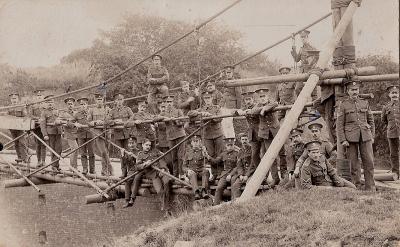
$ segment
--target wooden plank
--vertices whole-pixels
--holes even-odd
[[[4,116],[0,116],[0,129],[4,129],[23,130],[30,130],[34,128],[34,122],[31,118],[25,117],[17,117],[6,115]]]

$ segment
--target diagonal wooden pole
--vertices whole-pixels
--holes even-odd
[[[261,184],[272,165],[282,147],[288,138],[290,130],[295,126],[296,122],[306,103],[308,97],[310,97],[312,92],[316,86],[323,71],[318,72],[313,70],[304,87],[297,98],[292,108],[288,113],[283,122],[277,134],[265,154],[253,175],[248,182],[241,196],[238,200],[238,202],[247,200],[255,196]],[[351,20],[357,8],[357,4],[352,1],[343,15],[332,36],[325,45],[325,46],[315,67],[321,70],[327,68],[329,60],[332,56],[333,52]]]
[[[71,166],[72,165],[66,163],[67,166],[83,180],[89,185],[97,191],[98,193],[107,198],[109,198],[109,195],[102,190],[93,182],[88,179],[81,173],[75,168]],[[32,131],[33,136],[37,139],[44,145],[62,162],[63,162],[64,159],[65,158],[60,155],[53,149],[44,141],[38,136],[34,133]]]

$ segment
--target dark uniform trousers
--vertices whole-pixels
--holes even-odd
[[[129,202],[130,198],[135,198],[138,194],[142,178],[143,177],[145,173],[144,171],[141,171],[135,175],[133,179],[130,179],[126,181],[125,186],[125,200]],[[129,172],[128,175],[130,175]]]
[[[201,179],[201,184],[202,188],[204,188],[208,190],[209,186],[209,179],[210,175],[208,170],[204,169],[200,172],[196,172],[192,173],[188,176],[189,178],[190,183],[195,191],[199,189],[198,182],[199,179]]]
[[[36,152],[37,160],[39,164],[43,164],[45,163],[46,155],[46,146],[42,143],[36,138],[34,138],[36,147]],[[33,129],[33,133],[35,133],[39,138],[43,140],[43,135],[40,129],[40,127]]]
[[[27,162],[28,155],[27,154],[27,148],[26,139],[23,137],[14,142],[15,148],[17,155],[18,159],[21,159],[22,161]],[[18,137],[23,134],[24,134],[24,132],[20,130],[10,130],[11,135],[13,139],[17,138]]]
[[[91,141],[93,142],[90,142],[84,146],[80,147],[81,160],[83,171],[84,173],[88,172],[88,164],[89,166],[89,173],[94,174],[95,172],[95,157],[93,147],[93,143],[96,141]],[[86,137],[88,138],[78,138],[78,145],[81,146],[92,138]],[[89,160],[89,164],[88,162]]]
[[[373,177],[374,173],[374,166],[372,141],[375,135],[375,128],[374,119],[369,107],[368,101],[357,99],[347,99],[342,102],[339,108],[338,115],[337,126],[338,138],[340,144],[348,140],[349,146],[347,154],[350,161],[352,181],[357,187],[361,186],[360,176],[361,178],[361,166],[358,160],[358,149],[360,153],[363,164],[365,183],[365,189],[371,189],[375,186]]]
[[[47,126],[48,123],[54,123],[55,119],[59,117],[59,114],[57,110],[51,109],[46,109],[42,112],[40,120],[40,125],[43,136],[48,136],[49,140],[48,139],[47,144],[59,155],[61,155],[62,151],[62,144],[61,131],[60,127],[54,126]],[[52,152],[51,159],[52,163],[53,161],[58,160],[58,157]],[[59,160],[52,165],[52,166],[56,168],[59,168]]]
[[[206,159],[203,154],[201,149],[195,149],[190,145],[188,145],[186,149],[185,155],[183,159],[183,169],[191,170],[192,172],[188,174],[189,179],[192,186],[195,191],[199,190],[198,181],[200,177],[201,179],[202,188],[206,189],[208,192],[209,188],[209,179],[210,175],[209,171],[205,168],[205,164],[207,163]]]
[[[400,116],[399,101],[390,101],[383,107],[382,112],[381,119],[383,123],[387,126],[387,138],[389,143],[390,157],[392,169],[392,172],[399,175],[399,147],[400,125]]]
[[[391,164],[392,168],[392,172],[397,174],[399,177],[399,138],[388,138],[390,155]]]

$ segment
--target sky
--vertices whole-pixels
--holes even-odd
[[[61,58],[69,54],[72,50],[90,47],[92,43],[99,35],[99,30],[109,30],[122,21],[125,15],[138,13],[161,16],[170,19],[186,21],[195,25],[198,19],[206,19],[219,11],[235,0],[54,0],[0,0],[0,63],[7,63],[14,66],[21,67],[51,66],[59,63]],[[285,37],[289,34],[330,12],[330,0],[244,0],[220,16],[214,21],[228,26],[241,32],[244,36],[241,41],[246,49],[251,53],[262,49]],[[354,33],[357,55],[377,54],[378,53],[391,54],[395,60],[399,60],[399,11],[398,0],[363,0],[362,5],[357,11],[354,17]],[[311,28],[310,40],[317,48],[321,48],[332,32],[331,17]],[[292,65],[293,61],[290,55],[291,41],[288,41],[266,52],[269,57],[283,64]],[[300,47],[300,40],[296,43]]]

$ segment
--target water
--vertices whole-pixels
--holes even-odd
[[[29,187],[11,188],[5,189],[1,184],[0,193],[0,245],[9,247],[18,246],[44,246],[39,243],[39,231],[46,231],[48,246],[109,246],[113,238],[131,234],[140,227],[158,221],[162,218],[162,214],[159,210],[159,204],[157,198],[147,198],[139,197],[136,201],[134,208],[122,209],[124,200],[118,200],[115,204],[115,211],[104,204],[98,204],[84,205],[84,196],[95,193],[92,189],[88,188],[65,184],[39,185],[45,195],[45,203],[40,200],[36,191]],[[10,177],[0,176],[0,181]]]

